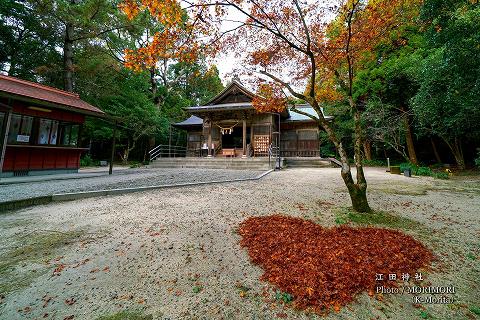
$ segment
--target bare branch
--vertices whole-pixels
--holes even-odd
[[[293,106],[289,109],[292,111],[296,113],[301,114],[310,118],[318,122],[320,120],[319,118],[298,109],[294,106]]]
[[[264,70],[257,72],[268,77],[274,81],[280,84],[288,90],[294,97],[307,101],[309,101],[309,100],[306,96],[295,91],[292,86],[288,83],[282,80],[276,76]]]

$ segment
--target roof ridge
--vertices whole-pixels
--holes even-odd
[[[234,79],[227,84],[223,90],[214,97],[208,101],[205,105],[210,105],[211,103],[219,98],[225,94],[232,86],[237,85],[241,91],[243,91],[244,94],[252,96],[253,97],[258,95],[246,87],[241,82],[234,78]]]
[[[48,86],[34,82],[26,80],[0,74],[0,79],[3,79],[8,80],[14,82],[20,83],[43,89],[49,91],[54,92],[73,97],[78,98],[80,97],[78,93],[70,92],[56,88]]]

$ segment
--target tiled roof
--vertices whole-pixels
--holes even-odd
[[[201,118],[192,115],[191,117],[182,122],[176,123],[173,125],[178,126],[188,126],[203,125],[203,121]]]
[[[212,105],[199,106],[191,107],[187,108],[187,111],[201,111],[222,110],[238,110],[249,109],[253,109],[253,106],[251,102],[238,102],[234,103],[228,103]]]
[[[289,118],[286,119],[287,122],[308,121],[313,121],[313,119],[305,115],[296,112],[292,110],[289,110]],[[310,105],[306,104],[301,104],[303,105],[297,105],[294,107],[300,111],[301,111],[314,116],[318,119],[318,116],[316,112]],[[324,115],[326,120],[330,120],[334,118],[331,116],[326,116]],[[322,111],[323,113],[323,109],[322,107]]]
[[[104,115],[104,112],[97,108],[80,99],[78,94],[68,92],[51,87],[0,74],[0,92],[4,92],[18,96],[31,98],[68,107],[74,111],[80,113]]]

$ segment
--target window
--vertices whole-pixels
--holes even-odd
[[[43,145],[53,145],[76,146],[78,142],[79,132],[79,125],[77,124],[66,122],[60,122],[56,120],[41,118],[39,118],[17,114],[12,114],[8,136],[7,144],[22,144]],[[4,120],[5,114],[0,112],[0,129]]]
[[[59,133],[60,140],[59,140],[61,145],[70,146],[76,146],[78,141],[79,127],[79,125],[68,123],[60,123],[59,128],[60,128]]]
[[[32,131],[33,117],[29,116],[24,116],[17,114],[12,114],[10,126],[7,143],[11,144],[24,143],[29,143],[31,134]]]
[[[76,146],[78,141],[79,129],[79,125],[71,125],[71,129],[70,140],[69,145],[74,146]]]
[[[44,145],[48,144],[52,145],[56,144],[57,138],[58,125],[58,121],[47,119],[39,119],[39,125],[37,143],[40,145]]]
[[[49,143],[51,145],[55,145],[57,144],[58,128],[59,122],[57,121],[52,121],[52,127],[51,127]]]

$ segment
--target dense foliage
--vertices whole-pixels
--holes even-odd
[[[83,132],[83,145],[91,147],[92,157],[103,159],[109,158],[114,118],[119,122],[117,159],[128,160],[130,153],[137,160],[144,160],[148,149],[155,143],[167,143],[171,123],[183,119],[185,114],[182,108],[204,102],[223,89],[216,66],[208,67],[202,56],[184,63],[174,58],[161,60],[155,65],[133,71],[125,67],[124,49],[134,50],[145,46],[145,41],[158,30],[164,29],[163,25],[148,14],[143,14],[130,21],[118,7],[119,0],[89,0],[17,1],[0,1],[0,71],[9,75],[79,93],[82,99],[101,109],[111,116],[111,120],[88,119]],[[184,143],[185,137],[174,131],[175,138],[174,143]]]
[[[77,92],[85,99],[116,117],[123,123],[120,131],[122,152],[138,148],[138,141],[143,141],[137,157],[152,143],[154,136],[157,142],[165,141],[170,122],[184,117],[182,108],[205,101],[222,88],[217,69],[206,64],[207,57],[219,51],[232,51],[246,59],[238,67],[251,74],[263,74],[256,83],[263,98],[254,103],[261,112],[283,109],[292,95],[311,104],[320,112],[320,106],[336,119],[329,130],[320,113],[315,117],[324,128],[322,154],[343,157],[346,164],[362,165],[350,159],[384,159],[388,157],[417,164],[450,163],[461,169],[473,165],[480,139],[478,98],[480,93],[480,6],[478,1],[461,0],[389,1],[340,1],[328,7],[311,3],[272,1],[210,3],[206,0],[185,1],[95,0],[13,0],[0,2],[0,72]],[[111,136],[111,123],[88,121],[85,139],[96,143],[107,142]],[[222,25],[231,10],[240,12],[246,20],[227,30]]]

